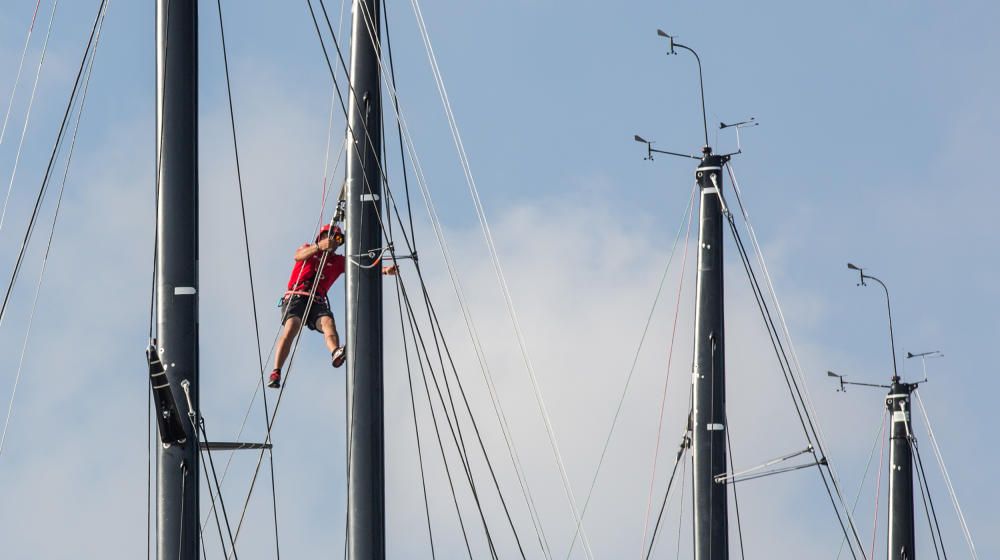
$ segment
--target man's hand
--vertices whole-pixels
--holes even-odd
[[[316,243],[318,250],[323,251],[331,251],[334,247],[333,241],[328,237],[324,237]]]
[[[398,275],[398,267],[395,263],[391,265],[387,265],[382,268],[382,274],[388,276],[394,276]]]

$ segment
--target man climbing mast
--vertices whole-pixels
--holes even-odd
[[[294,257],[295,263],[281,304],[282,314],[282,328],[275,351],[274,368],[269,376],[268,387],[277,388],[281,387],[281,370],[304,320],[309,329],[322,333],[331,356],[333,367],[341,367],[346,357],[346,348],[342,346],[327,296],[330,287],[345,271],[346,257],[335,252],[345,241],[341,227],[325,224],[321,228],[314,242],[305,244],[296,250]],[[393,275],[398,272],[395,264],[382,267],[384,275]],[[304,316],[308,309],[308,318]]]

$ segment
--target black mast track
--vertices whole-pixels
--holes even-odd
[[[158,184],[156,305],[157,309],[157,348],[181,419],[188,416],[188,402],[181,388],[182,380],[189,381],[191,404],[198,408],[198,85],[197,1],[193,0],[157,0],[157,122]],[[157,522],[158,559],[163,560],[197,560],[199,556],[199,460],[197,435],[189,422],[181,422],[187,437],[185,442],[158,447],[157,485],[158,489]]]
[[[913,489],[913,459],[910,428],[911,394],[916,385],[903,383],[897,375],[893,379],[889,393],[886,398],[886,405],[890,413],[891,433],[889,468],[889,502],[887,550],[887,560],[915,560],[914,498]]]
[[[692,444],[695,560],[729,560],[728,537],[727,487],[714,479],[726,472],[726,435],[724,335],[723,222],[723,209],[719,190],[723,186],[722,167],[727,158],[712,154],[711,147],[705,146],[696,174],[700,195],[700,218],[696,305],[695,363],[692,377],[694,410]]]
[[[378,0],[359,0],[353,11],[349,113],[348,118],[350,141],[354,144],[347,161],[346,255],[349,260],[346,277],[347,306],[346,329],[349,408],[348,521],[348,559],[353,560],[380,560],[385,557],[384,512],[384,468],[382,280],[378,261],[368,256],[368,251],[381,252],[383,234],[381,226],[381,121],[382,110],[379,67],[380,7]]]

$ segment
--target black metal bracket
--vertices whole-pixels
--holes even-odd
[[[158,431],[162,444],[166,447],[175,444],[180,444],[186,442],[186,435],[166,374],[166,369],[160,358],[159,353],[154,341],[146,350],[151,390],[155,408]]]
[[[200,449],[205,450],[231,451],[238,450],[249,450],[272,449],[272,443],[257,443],[235,442],[207,442],[203,441],[199,443]]]
[[[647,145],[647,156],[643,159],[649,161],[654,161],[653,153],[655,153],[668,155],[678,157],[700,160],[700,157],[688,154],[657,149],[652,147],[653,141],[647,140],[636,134],[634,138],[636,142],[643,143]]]
[[[891,385],[859,382],[846,381],[846,375],[837,374],[829,370],[826,374],[830,377],[834,377],[838,378],[840,387],[836,392],[846,392],[846,386],[850,385],[875,388],[890,389]]]

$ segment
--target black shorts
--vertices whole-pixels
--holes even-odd
[[[281,304],[282,316],[282,325],[291,317],[302,318],[306,310],[309,299],[309,296],[295,295],[284,297]],[[309,310],[309,315],[305,323],[308,328],[315,331],[319,331],[317,323],[319,318],[326,316],[333,318],[327,298],[316,298],[313,302]]]

